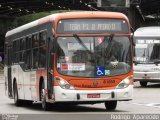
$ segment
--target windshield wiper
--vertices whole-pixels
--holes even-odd
[[[83,47],[84,48],[86,49],[88,53],[92,54],[92,53],[82,41],[78,35],[77,34],[73,34],[73,35],[76,39]]]
[[[114,35],[115,34],[110,34],[108,45],[106,49],[107,51],[108,49],[107,54],[105,57],[108,58],[109,55],[111,51],[112,47],[112,43]]]
[[[142,55],[142,57],[145,57],[146,55],[146,51],[145,53],[146,49],[144,49],[144,51]]]

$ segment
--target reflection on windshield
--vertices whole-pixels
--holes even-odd
[[[140,39],[136,40],[135,53],[135,58],[134,58],[137,63],[145,62],[146,63],[150,62],[151,63],[155,63],[160,62],[160,40],[148,40],[150,39],[142,40],[138,40]]]
[[[78,38],[74,36],[75,37],[58,37],[57,42],[58,42],[57,59],[57,68],[59,73],[66,75],[76,76],[87,77],[95,77],[96,75],[96,69],[103,68],[105,72],[103,76],[107,76],[118,75],[128,73],[131,67],[131,58],[130,43],[128,37],[113,37],[112,43],[110,40],[110,36],[100,37],[78,37]]]

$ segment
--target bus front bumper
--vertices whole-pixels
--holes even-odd
[[[55,102],[80,102],[87,101],[85,102],[94,101],[103,101],[101,102],[106,101],[114,101],[116,100],[121,101],[125,101],[132,100],[133,94],[133,85],[129,85],[127,88],[121,89],[105,90],[70,90],[62,89],[61,87],[57,86],[54,87],[55,97]]]

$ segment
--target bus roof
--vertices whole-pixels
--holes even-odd
[[[79,11],[77,12],[72,12],[58,13],[47,16],[34,21],[27,24],[21,26],[9,31],[6,33],[6,37],[8,37],[15,34],[28,29],[32,27],[36,27],[35,26],[49,22],[53,22],[55,20],[63,19],[78,18],[111,18],[122,19],[126,19],[128,23],[128,17],[127,19],[126,15],[123,14],[118,12],[111,12],[95,11]]]
[[[160,27],[156,26],[152,26],[154,27],[142,27],[137,29],[134,33],[134,37],[160,37]]]

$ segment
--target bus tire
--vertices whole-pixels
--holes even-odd
[[[42,104],[42,108],[44,111],[48,111],[50,107],[49,104],[50,103],[47,103],[46,99],[46,95],[44,89],[44,82],[42,82],[41,86],[40,93]]]
[[[15,80],[14,85],[14,102],[17,107],[22,105],[22,100],[19,99],[18,95],[17,82]]]
[[[140,84],[142,87],[146,87],[147,86],[147,82],[144,81],[140,81]]]
[[[106,110],[115,110],[117,106],[117,101],[106,101],[105,104]]]

